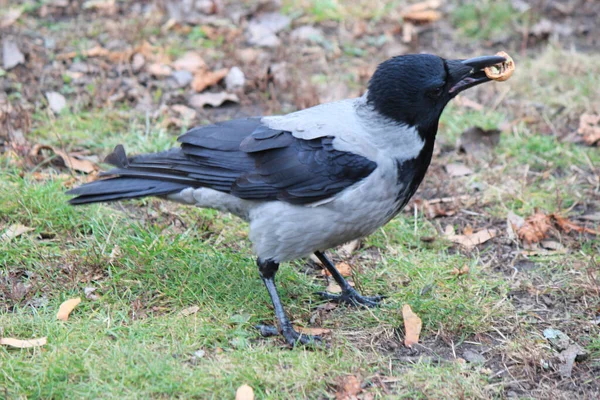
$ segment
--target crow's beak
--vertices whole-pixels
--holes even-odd
[[[451,86],[449,92],[453,98],[462,91],[482,83],[490,81],[491,79],[487,77],[484,71],[485,68],[504,62],[506,59],[500,56],[484,56],[463,60],[446,60],[450,76]]]

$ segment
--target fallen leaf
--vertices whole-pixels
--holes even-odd
[[[342,263],[336,264],[336,269],[339,271],[342,276],[347,277],[352,276],[352,270],[350,265],[344,262],[340,262]],[[331,273],[326,269],[322,269],[322,274],[327,276],[331,276]]]
[[[236,393],[235,400],[254,400],[254,392],[251,386],[244,384],[237,389]]]
[[[12,338],[0,338],[0,345],[4,345],[17,348],[26,348],[39,347],[44,345],[48,342],[46,337],[41,338],[24,340]]]
[[[402,313],[404,321],[405,331],[405,338],[404,342],[405,346],[410,347],[418,343],[421,330],[422,326],[422,322],[420,318],[414,313],[409,305],[405,304],[402,309]]]
[[[197,313],[200,309],[200,307],[198,306],[191,306],[180,311],[179,314],[180,315],[186,317],[193,314]]]
[[[38,145],[40,144],[34,146],[30,153],[30,156],[34,157],[38,155],[41,150],[49,150],[51,151],[62,159],[64,165],[68,168],[77,171],[87,173],[91,173],[98,170],[98,166],[94,163],[88,160],[83,159],[79,159],[69,155],[63,151],[57,149],[52,146],[46,145]]]
[[[336,400],[347,400],[356,399],[356,395],[357,395],[362,391],[361,384],[360,380],[356,376],[352,375],[347,376],[343,377],[338,387],[338,391],[336,393]]]
[[[472,155],[489,152],[495,147],[497,146],[500,140],[500,130],[495,129],[485,130],[479,127],[472,127],[463,132],[459,140],[459,150]]]
[[[467,265],[465,265],[459,269],[455,267],[453,269],[450,273],[453,275],[458,276],[460,276],[465,275],[469,273],[470,269]]]
[[[429,0],[427,1],[423,1],[412,5],[405,9],[401,14],[402,18],[406,21],[410,21],[418,23],[429,23],[434,22],[440,19],[442,15],[439,11],[435,10],[441,6],[441,0]]]
[[[446,172],[451,176],[460,177],[469,175],[473,174],[473,171],[469,168],[463,164],[454,163],[450,163],[445,165]]]
[[[9,27],[19,19],[23,12],[23,8],[13,8],[15,9],[11,9],[2,16],[0,20],[0,29],[4,29]]]
[[[102,11],[105,15],[114,15],[117,11],[116,0],[89,0],[84,2],[82,6],[83,9],[93,9],[98,11]]]
[[[582,114],[580,117],[578,132],[583,138],[584,142],[588,145],[600,144],[600,115],[586,114]]]
[[[497,236],[497,231],[493,229],[484,229],[474,233],[469,234],[457,235],[453,233],[453,228],[451,232],[447,230],[445,233],[446,238],[452,242],[463,246],[467,249],[471,249],[480,244],[482,244]]]
[[[571,221],[567,218],[561,216],[556,213],[549,215],[554,221],[559,228],[567,233],[572,231],[579,232],[584,232],[596,235],[600,235],[600,232],[589,228],[583,227]]]
[[[245,84],[246,80],[244,72],[238,67],[234,65],[229,71],[225,79],[226,90],[232,91],[243,88]]]
[[[519,238],[528,244],[537,243],[547,237],[547,234],[551,227],[551,221],[549,216],[538,211],[537,213],[525,219],[524,223],[517,231]]]
[[[29,227],[19,224],[12,224],[14,225],[10,225],[0,237],[0,241],[5,241],[7,242],[27,232],[35,230],[34,229],[34,228]]]
[[[45,95],[48,101],[48,104],[50,108],[55,114],[59,114],[67,105],[65,97],[61,94],[57,92],[46,92]]]
[[[189,51],[191,52],[186,52],[183,56],[176,60],[172,65],[177,70],[185,70],[194,73],[199,70],[205,69],[207,65],[202,57],[198,53]]]
[[[25,56],[20,50],[16,42],[12,40],[4,38],[3,43],[2,49],[3,61],[3,65],[5,70],[9,70],[15,67],[20,64],[25,64]]]
[[[307,335],[312,335],[316,336],[325,335],[331,333],[331,329],[321,328],[301,327],[295,327],[296,330],[301,333]]]
[[[149,65],[146,67],[147,72],[156,77],[161,77],[170,76],[172,73],[172,68],[165,64],[158,63],[154,63]]]
[[[71,299],[67,300],[60,305],[59,310],[57,314],[57,319],[64,321],[67,321],[70,313],[72,312],[77,305],[81,303],[81,298],[73,298],[75,299]]]
[[[507,222],[506,220],[507,228],[507,233],[508,237],[512,240],[516,240],[518,236],[517,231],[523,226],[525,222],[524,218],[521,217],[510,211],[507,216]]]
[[[326,291],[330,293],[337,294],[342,292],[342,291],[341,287],[336,283],[337,282],[331,281],[326,288]]]
[[[416,199],[415,204],[429,219],[433,219],[438,217],[451,216],[455,214],[457,210],[444,208],[441,205],[442,201],[433,201]]]
[[[472,236],[474,231],[473,230],[472,226],[469,223],[463,230],[463,235],[468,236]]]
[[[281,42],[277,35],[278,32],[288,27],[291,23],[291,18],[276,12],[272,12],[270,13],[263,13],[252,19],[247,25],[246,36],[247,40],[250,45],[262,47],[275,47],[279,46]]]
[[[559,360],[561,361],[561,365],[559,365],[559,372],[563,378],[570,378],[572,374],[572,371],[575,361],[581,361],[585,360],[588,356],[588,352],[578,344],[574,343],[569,345],[566,349],[559,354]]]
[[[99,299],[99,296],[95,294],[95,292],[97,289],[98,288],[90,287],[86,287],[84,288],[84,292],[86,299],[87,299],[95,301]]]
[[[216,85],[220,81],[226,77],[230,69],[225,68],[215,71],[206,71],[204,70],[198,71],[194,74],[194,78],[191,85],[193,90],[197,92],[201,92],[210,86]]]
[[[213,107],[217,107],[228,101],[239,103],[239,99],[237,95],[225,92],[219,92],[217,93],[204,93],[191,96],[189,103],[191,106],[197,109],[201,109],[205,106],[209,105]]]
[[[442,14],[438,11],[434,10],[424,10],[422,11],[408,12],[403,14],[402,17],[405,21],[409,21],[417,23],[424,23],[422,24],[431,23],[437,21],[441,18]]]
[[[188,120],[189,121],[194,119],[196,115],[196,111],[193,109],[181,104],[176,104],[171,106],[171,109],[181,116],[184,120]]]

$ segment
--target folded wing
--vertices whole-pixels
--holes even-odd
[[[264,125],[259,118],[249,118],[229,121],[192,129],[177,139],[182,146],[161,153],[145,154],[128,158],[120,145],[105,160],[117,167],[103,174],[114,177],[84,185],[68,192],[81,196],[70,201],[76,204],[173,193],[188,187],[206,187],[231,194],[240,198],[255,200],[280,200],[296,204],[307,204],[327,199],[368,176],[376,167],[375,163],[360,155],[336,150],[333,145],[333,137],[327,136],[306,140],[295,137],[291,132],[279,129],[272,129]],[[135,190],[128,193],[126,179]]]

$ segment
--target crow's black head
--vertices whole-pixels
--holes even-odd
[[[435,135],[439,118],[446,104],[461,91],[490,80],[483,71],[484,68],[505,61],[503,57],[496,56],[480,57],[467,60],[446,60],[438,56],[426,54],[414,54],[395,57],[388,60],[379,65],[369,84],[368,101],[378,112],[398,122],[417,127],[422,132],[433,130]]]

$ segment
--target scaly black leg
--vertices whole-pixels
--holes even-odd
[[[329,272],[337,283],[342,288],[342,293],[338,295],[331,294],[326,292],[318,292],[317,294],[324,298],[335,302],[346,303],[352,305],[363,305],[369,307],[375,307],[386,297],[382,296],[375,296],[369,297],[360,295],[345,279],[335,267],[333,263],[321,252],[318,251],[314,253]]]
[[[299,343],[304,345],[311,344],[315,344],[321,342],[321,338],[316,336],[301,334],[294,329],[284,310],[278,294],[274,279],[280,264],[270,260],[263,260],[258,258],[257,262],[260,276],[264,283],[271,298],[277,320],[279,324],[279,331],[275,326],[261,325],[255,326],[263,336],[272,336],[281,333],[289,344],[293,346]]]

